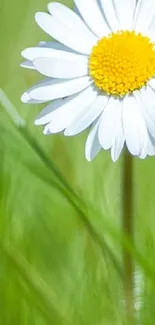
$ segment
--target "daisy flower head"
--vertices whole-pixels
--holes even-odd
[[[125,144],[131,154],[140,158],[155,154],[155,20],[155,0],[74,0],[75,9],[73,10],[58,2],[51,2],[48,6],[49,13],[37,12],[35,18],[38,25],[56,41],[41,42],[35,47],[28,48],[22,51],[22,55],[26,60],[21,66],[40,72],[44,76],[43,80],[25,92],[22,96],[22,101],[26,103],[48,103],[35,120],[35,125],[45,125],[44,134],[52,134],[64,131],[64,136],[72,136],[81,132],[90,126],[90,131],[86,143],[85,155],[89,161],[93,159],[101,149],[111,150],[112,160],[116,162]]]

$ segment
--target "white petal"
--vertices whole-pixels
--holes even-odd
[[[136,13],[135,11],[134,28],[137,32],[145,33],[143,34],[147,35],[148,28],[152,20],[154,15],[155,15],[155,1],[153,0],[139,0],[137,4]]]
[[[48,84],[52,81],[48,78],[47,78],[43,80],[38,83],[29,89],[25,92],[23,94],[21,98],[21,101],[25,103],[33,104],[38,103],[43,103],[47,101],[45,100],[37,99],[33,98],[30,96],[30,92],[38,87],[49,85]]]
[[[84,91],[76,95],[70,96],[69,98],[63,99],[59,99],[54,101],[45,107],[36,118],[35,123],[37,125],[43,125],[51,122],[53,114],[53,111],[58,110],[59,110],[58,114],[62,114],[61,113],[66,115],[65,118],[67,118],[67,122],[68,122],[68,118],[67,113],[71,108],[72,112],[70,113],[70,117],[75,115],[75,113],[74,109],[77,109],[77,111],[81,112],[81,107],[82,109],[86,107],[88,106],[86,105],[91,105],[91,103],[96,96],[97,96],[96,92],[94,93],[92,86]],[[60,124],[64,122],[61,117],[60,122]],[[91,95],[90,99],[87,97]],[[67,124],[65,121],[65,126]]]
[[[41,47],[33,47],[24,49],[21,54],[24,58],[28,60],[33,61],[38,58],[51,58],[56,57],[60,59],[73,60],[81,58],[86,59],[87,57],[86,55],[78,54],[74,53],[76,52],[71,52],[63,50],[54,49],[54,45],[53,48]]]
[[[118,134],[117,134],[114,144],[111,149],[111,155],[113,162],[116,162],[118,159],[121,153],[124,146],[124,141],[125,143],[123,128],[121,127]]]
[[[42,12],[38,12],[35,16],[36,21],[41,28],[48,34],[54,38],[61,43],[68,47],[73,49],[74,50],[84,54],[90,54],[91,50],[94,45],[94,41],[92,41],[92,39],[85,37],[85,35],[78,32],[76,33],[72,30],[68,28],[64,25],[58,20],[50,15]]]
[[[92,82],[92,80],[88,77],[82,77],[80,78],[68,80],[64,79],[61,80],[57,79],[53,79],[45,83],[40,85],[40,84],[35,87],[36,88],[31,89],[28,91],[31,98],[39,100],[42,100],[47,101],[63,97],[66,97],[79,92],[88,87]]]
[[[155,89],[152,88],[151,83],[148,83],[145,89],[151,98],[154,103],[155,103]]]
[[[114,144],[111,149],[111,156],[113,161],[116,162],[118,159],[120,155],[124,145],[125,140],[123,128],[122,121],[122,105],[120,105],[118,109],[118,113],[116,123],[116,132]]]
[[[154,91],[155,93],[155,78],[154,78],[150,80],[148,84],[149,84]]]
[[[101,145],[105,150],[111,148],[114,143],[117,129],[117,121],[119,117],[120,119],[120,112],[119,114],[121,107],[121,100],[118,99],[113,97],[110,97],[108,104],[105,109],[101,117],[101,119],[99,127],[99,141]]]
[[[38,58],[33,61],[33,63],[36,69],[42,74],[49,77],[56,78],[64,78],[68,79],[75,78],[83,76],[88,75],[89,71],[88,70],[88,61],[87,57],[74,54],[68,53],[68,58],[65,56],[60,57],[56,55],[50,58]],[[66,55],[67,53],[64,52]]]
[[[31,98],[27,92],[26,92],[22,94],[21,101],[24,103],[30,103],[28,102],[32,99]]]
[[[80,17],[81,17],[82,21],[84,22],[84,21],[78,9],[74,3],[73,9],[76,14]]]
[[[77,53],[75,51],[60,43],[55,41],[40,41],[37,46],[38,47],[46,48],[50,48],[52,49],[64,51],[73,53]]]
[[[85,154],[86,158],[88,161],[92,161],[94,159],[101,149],[101,146],[98,139],[98,129],[100,120],[97,120],[93,125],[87,139],[85,149]]]
[[[133,26],[134,12],[135,12],[136,4],[136,0],[114,0],[114,5],[116,13],[117,19],[118,17],[119,24],[121,29],[127,30],[132,30]]]
[[[51,134],[50,130],[50,126],[51,125],[47,124],[44,129],[43,133],[45,134],[43,135],[50,135]]]
[[[39,114],[36,119],[35,122],[36,125],[44,125],[50,122],[51,120],[51,114],[54,110],[58,108],[57,105],[56,107],[53,101],[52,103],[48,104]],[[63,103],[64,103],[64,100],[63,99],[59,100]]]
[[[23,62],[20,64],[21,67],[33,70],[36,70],[32,62],[28,60]]]
[[[28,92],[24,92],[22,96],[21,95],[21,100],[23,103],[32,104],[37,104],[42,103],[45,101],[36,100],[32,99],[29,94]]]
[[[142,113],[144,117],[147,128],[149,133],[155,138],[155,99],[154,99],[152,94],[151,89],[150,90],[148,86],[147,89],[141,89],[139,93],[136,93],[137,99],[141,108]]]
[[[89,0],[89,4],[86,0],[74,0],[74,2],[80,13],[83,18],[89,27],[98,37],[102,37],[110,33],[110,30],[106,22],[105,21],[98,4],[98,1],[96,0]]]
[[[50,118],[51,118],[50,129],[51,133],[55,133],[60,132],[66,128],[77,119],[77,117],[81,115],[89,105],[91,105],[97,96],[97,93],[95,89],[91,86],[89,88],[75,96],[72,96],[63,100],[57,100],[53,102],[54,107],[58,109],[51,113]]]
[[[148,151],[148,143],[147,146],[144,147],[141,152],[139,156],[137,156],[141,159],[145,159],[147,155]],[[149,141],[148,140],[148,142],[149,142]]]
[[[101,4],[103,9],[104,14],[107,20],[112,31],[116,31],[120,29],[120,27],[116,14],[115,6],[113,0],[101,0]]]
[[[153,17],[153,18],[149,26],[147,31],[147,35],[150,37],[153,42],[155,42],[155,13]]]
[[[63,53],[69,53],[64,51],[51,48],[43,47],[41,47],[37,46],[39,47],[32,47],[24,49],[21,53],[22,56],[26,59],[32,61],[36,59],[36,58],[45,57],[45,58],[48,57],[52,57],[58,53],[60,53],[60,55],[63,55]]]
[[[92,42],[97,42],[97,39],[95,35],[88,29],[83,21],[75,12],[64,5],[60,3],[56,2],[52,2],[48,4],[48,9],[51,15],[55,17],[57,19],[68,28],[72,30],[81,34],[82,35],[84,34],[86,38],[88,38],[92,39]]]
[[[125,138],[128,149],[131,153],[131,154],[139,156],[145,147],[146,149],[146,143],[148,139],[146,126],[142,115],[140,110],[138,101],[136,99],[133,95],[129,96],[126,96],[123,101],[123,126]]]
[[[84,113],[82,112],[81,116],[78,116],[76,121],[65,130],[65,135],[68,136],[72,136],[77,134],[81,132],[91,125],[99,116],[101,114],[105,107],[108,101],[108,96],[100,95],[95,99],[95,102],[90,106],[88,106]]]
[[[87,28],[92,32],[84,20],[79,11],[75,4],[74,3],[73,9],[75,13],[79,16]],[[96,36],[94,33],[93,34]],[[101,0],[99,0],[99,1],[100,1]]]
[[[150,156],[154,156],[155,154],[155,139],[151,137],[153,136],[149,135],[149,141],[147,154]]]
[[[37,46],[38,47],[43,47],[55,49],[60,50],[65,50],[68,48],[66,47],[62,44],[59,43],[55,41],[40,41]]]

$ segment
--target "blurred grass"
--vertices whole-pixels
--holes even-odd
[[[136,282],[136,293],[137,305],[141,303],[141,307],[137,314],[135,324],[151,325],[155,324],[155,222],[155,175],[154,171],[155,158],[150,158],[143,161],[134,159],[135,217],[135,248],[121,234],[121,181],[122,158],[116,164],[112,163],[108,152],[101,152],[91,164],[86,161],[84,155],[84,147],[87,131],[75,138],[65,138],[60,135],[46,137],[42,135],[42,129],[34,126],[33,122],[36,115],[41,109],[41,105],[25,105],[20,102],[20,97],[23,91],[32,85],[39,77],[36,72],[27,71],[19,67],[21,60],[20,53],[23,48],[35,45],[39,41],[49,38],[38,28],[34,21],[35,11],[46,10],[47,1],[1,0],[0,5],[0,85],[16,108],[21,117],[26,121],[26,129],[17,128],[10,120],[3,105],[0,105],[0,325],[29,325],[57,324],[70,325],[100,325],[127,324],[126,316],[123,310],[122,291],[122,276],[116,267],[121,269],[121,248],[125,245],[132,254],[135,262],[137,274],[141,281]],[[64,1],[66,5],[72,6],[72,1]]]

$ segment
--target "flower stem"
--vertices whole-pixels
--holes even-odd
[[[131,155],[126,150],[124,154],[123,171],[123,189],[122,187],[123,193],[122,197],[123,201],[122,204],[123,204],[122,208],[123,210],[122,221],[122,225],[124,234],[131,243],[133,243],[134,231],[134,226],[133,203],[133,196],[134,198],[133,191],[133,160]],[[124,290],[126,310],[129,316],[133,316],[134,303],[133,290],[133,277],[134,269],[132,256],[130,252],[126,250],[125,246],[123,249],[123,256],[124,278]]]

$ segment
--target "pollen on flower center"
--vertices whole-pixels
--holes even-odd
[[[118,96],[123,96],[128,93],[130,93],[144,86],[155,74],[155,52],[154,45],[149,38],[144,36],[141,34],[137,34],[133,31],[119,31],[119,32],[110,34],[108,37],[104,37],[93,47],[89,62],[89,72],[91,76],[94,80],[96,86],[100,89],[108,93]]]

